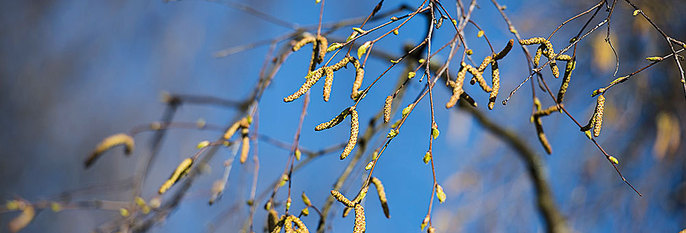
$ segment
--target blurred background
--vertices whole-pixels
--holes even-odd
[[[97,200],[130,202],[138,167],[149,155],[152,132],[135,135],[137,148],[129,158],[118,149],[108,152],[89,169],[84,169],[83,161],[102,138],[162,119],[166,105],[161,100],[162,93],[211,96],[237,101],[247,98],[256,84],[270,46],[265,45],[223,56],[218,52],[259,41],[275,39],[294,31],[242,7],[246,6],[298,27],[317,25],[320,6],[311,1],[118,1],[106,2],[69,0],[65,1],[11,1],[0,8],[0,130],[0,200],[55,201],[67,202]],[[542,120],[554,154],[546,155],[529,120],[531,109],[531,89],[527,83],[505,106],[498,104],[526,77],[528,71],[522,50],[516,47],[500,64],[502,85],[495,110],[486,110],[488,96],[473,86],[466,87],[489,119],[514,132],[532,148],[543,162],[555,203],[575,232],[677,232],[686,226],[685,122],[686,101],[676,65],[672,59],[660,63],[608,91],[603,132],[598,140],[605,150],[619,159],[621,172],[644,196],[640,197],[621,181],[608,161],[567,116],[557,113]],[[435,92],[436,119],[442,135],[433,144],[437,181],[444,187],[449,199],[443,204],[434,203],[433,224],[439,232],[544,232],[544,220],[536,208],[532,183],[515,151],[489,132],[465,112],[442,108],[451,93],[438,84]],[[379,161],[373,175],[384,181],[392,217],[386,220],[373,190],[365,202],[368,232],[417,232],[427,211],[432,189],[432,169],[421,161],[427,149],[430,124],[429,102],[422,100]],[[223,198],[213,206],[206,205],[213,182],[221,177],[231,150],[221,148],[174,212],[150,232],[239,232],[248,217],[249,207],[244,204],[249,197],[254,163],[234,164]],[[263,95],[258,110],[259,134],[291,145],[297,127],[303,99],[286,104],[281,100],[301,86],[310,55],[307,48],[290,56]],[[595,100],[590,93],[614,80],[615,56],[604,40],[607,32],[604,27],[581,42],[577,52],[577,64],[564,105],[583,124],[592,116]],[[666,55],[670,51],[664,39],[642,18],[632,16],[633,9],[623,1],[617,1],[610,32],[620,63],[616,77],[630,73],[648,64],[644,57]],[[321,84],[314,85],[300,143],[303,148],[318,150],[348,141],[348,123],[326,131],[313,132],[314,126],[333,117],[350,104],[349,91],[355,73],[350,69],[336,73],[331,100],[324,103],[319,95]],[[501,1],[522,37],[548,36],[561,22],[595,5],[595,1]],[[198,141],[216,139],[222,132],[209,130],[169,129],[143,186],[142,197],[148,201],[181,160],[195,154]],[[304,190],[316,206],[322,205],[348,161],[339,161],[338,151],[314,159],[292,176],[293,211],[305,207],[298,197]],[[122,217],[117,209],[78,208],[59,211],[39,210],[34,220],[21,232],[90,232]],[[679,0],[641,1],[634,2],[670,36],[686,41],[686,3]],[[257,192],[267,191],[284,170],[290,151],[261,140],[257,145],[260,164]],[[513,36],[490,1],[480,1],[471,17],[484,31],[497,51]],[[361,133],[389,95],[403,69],[399,66],[386,74],[359,105]],[[202,118],[209,124],[227,126],[234,120],[238,109],[216,106],[183,104],[173,120],[190,123]],[[426,19],[419,16],[399,31],[376,44],[374,49],[399,57],[405,43],[419,43],[425,35]],[[331,22],[368,16],[376,1],[326,1],[322,21]],[[587,21],[587,16],[564,26],[552,40],[556,50],[562,49]],[[486,42],[476,36],[478,29],[468,25],[464,32],[477,62],[491,53]],[[328,224],[332,232],[351,231],[354,219],[340,217],[342,206],[336,202]],[[356,167],[343,190],[347,196],[354,196],[365,176],[364,161]],[[388,61],[369,58],[363,88],[389,66]],[[444,25],[435,35],[434,50],[453,38],[453,29]],[[415,98],[425,84],[414,81],[409,85],[403,107]],[[255,218],[255,232],[261,232],[267,215],[259,202]],[[19,212],[0,212],[0,232],[8,231],[7,225]],[[364,159],[382,142],[388,129],[383,129],[369,144]],[[387,1],[381,11],[396,9],[403,3],[415,9],[419,2]],[[331,33],[329,41],[341,41],[350,34],[350,26]],[[311,231],[315,231],[319,218],[313,212],[302,219]],[[544,76],[554,91],[560,84],[544,69]],[[553,103],[536,87],[545,108]],[[455,14],[455,2],[443,2],[450,13]],[[280,189],[276,200],[286,200],[285,189]],[[607,14],[603,8],[597,17],[602,20]],[[451,75],[460,63],[453,61]],[[369,23],[375,27],[385,20]],[[289,41],[279,42],[277,50]],[[444,51],[438,60],[448,57]]]

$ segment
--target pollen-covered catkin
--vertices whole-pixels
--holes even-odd
[[[458,72],[455,82],[449,80],[448,85],[452,87],[452,93],[453,93],[449,100],[446,104],[446,108],[450,108],[454,106],[460,98],[461,96],[464,92],[463,88],[464,80],[466,76],[467,68],[466,70],[466,65],[463,61],[461,68]]]
[[[325,67],[323,68],[326,76],[325,79],[325,81],[323,93],[323,99],[328,102],[330,97],[333,80],[333,69],[332,69],[329,67]]]
[[[390,214],[386,194],[383,185],[379,179],[373,176],[371,182],[375,185],[384,213],[387,218],[390,218]]]
[[[492,57],[490,56],[488,56],[484,58],[482,62],[477,69],[479,72],[483,72],[486,68],[491,62],[492,61]]]
[[[331,120],[320,124],[315,127],[315,131],[320,131],[322,130],[331,128],[337,125],[343,121],[350,113],[351,108],[345,108],[341,113]]]
[[[244,128],[241,130],[242,136],[242,143],[241,148],[240,163],[242,164],[246,162],[250,149],[249,129],[248,128]]]
[[[383,115],[384,113],[384,123],[388,123],[390,121],[391,113],[391,107],[393,99],[393,95],[389,95],[385,100],[384,106],[383,111],[384,109]]]
[[[337,200],[343,204],[349,207],[353,207],[354,205],[354,203],[349,200],[342,194],[338,191],[336,190],[332,190],[331,193],[332,196]]]
[[[492,89],[487,83],[483,77],[483,74],[479,70],[475,68],[470,65],[466,65],[466,67],[467,71],[471,73],[473,76],[473,81],[476,81],[482,89],[486,92],[490,92],[493,90]]]
[[[534,57],[533,60],[534,67],[538,67],[539,66],[540,58],[542,57],[542,53],[544,46],[542,45],[540,45],[537,49]]]
[[[563,102],[564,96],[568,88],[571,79],[571,75],[575,67],[575,63],[576,63],[575,59],[571,59],[571,60],[567,62],[565,70],[563,77],[562,83],[557,95],[557,102],[558,104]]]
[[[544,133],[541,120],[540,121],[540,117],[533,115],[535,116],[532,116],[536,129],[538,138],[545,150],[547,154],[551,154],[552,153],[552,149],[547,138]],[[538,112],[541,110],[541,104],[539,99],[535,97],[534,102],[534,104]]]
[[[306,82],[299,88],[299,90],[292,94],[284,98],[284,102],[291,102],[300,97],[308,91],[313,85],[317,83],[323,74],[323,70],[321,68],[311,72],[308,75]]]
[[[327,52],[328,46],[328,41],[325,37],[320,35],[319,37],[318,35],[316,39],[317,45],[315,46],[318,50],[318,54],[317,63],[321,63],[323,60]]]
[[[353,231],[353,233],[364,233],[366,230],[366,223],[364,209],[360,204],[356,204],[354,208],[355,210],[355,223]]]
[[[310,43],[314,43],[316,40],[317,39],[313,36],[306,36],[300,40],[296,42],[292,48],[292,51],[297,51],[305,45]]]
[[[183,177],[190,171],[190,168],[194,162],[192,158],[187,158],[180,163],[175,170],[171,175],[169,179],[164,182],[161,186],[158,191],[159,194],[163,194],[168,190]]]
[[[125,145],[124,151],[126,155],[130,154],[134,148],[134,139],[130,136],[126,134],[121,133],[119,134],[112,135],[104,139],[97,145],[95,149],[90,155],[85,162],[85,167],[87,168],[93,164],[98,157],[106,151],[116,146],[121,145]]]
[[[491,65],[492,71],[492,91],[490,94],[489,99],[488,108],[492,110],[494,108],[494,104],[497,96],[499,92],[500,84],[500,74],[498,64],[496,60],[494,60]]]
[[[602,124],[605,101],[605,97],[603,95],[599,95],[597,99],[596,112],[594,116],[595,120],[593,130],[594,136],[597,137],[600,135]]]
[[[350,136],[349,140],[342,153],[340,157],[341,160],[345,159],[352,151],[354,148],[357,142],[357,138],[359,131],[359,127],[358,114],[354,107],[350,107],[351,121],[351,125]]]
[[[359,96],[361,94],[359,90],[362,85],[363,80],[364,76],[364,70],[358,60],[355,59],[355,60],[350,61],[352,62],[356,70],[356,74],[352,89],[351,98],[351,99],[356,100]]]
[[[297,217],[293,216],[292,221],[298,227],[297,232],[300,233],[307,233],[309,232],[304,223]]]

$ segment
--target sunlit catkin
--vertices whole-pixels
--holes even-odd
[[[546,136],[543,129],[542,123],[540,119],[540,117],[534,115],[532,118],[534,122],[536,129],[538,138],[540,142],[544,148],[547,154],[551,154],[552,153],[552,149]],[[541,104],[539,99],[538,98],[534,98],[534,104],[536,108],[537,112],[541,110]]]
[[[125,145],[124,151],[126,155],[130,154],[134,149],[134,141],[132,137],[126,134],[121,133],[119,134],[112,135],[104,139],[98,144],[94,150],[86,160],[85,165],[86,168],[90,167],[95,161],[98,158],[106,151],[116,146],[121,145]]]
[[[305,45],[311,43],[313,43],[318,39],[313,36],[309,35],[296,42],[292,48],[292,51],[297,51]]]
[[[305,225],[298,217],[294,216],[293,216],[291,220],[298,228],[296,232],[301,233],[307,233],[309,232]]]
[[[330,97],[333,80],[333,69],[329,67],[325,67],[323,68],[326,76],[325,78],[325,82],[323,92],[323,99],[328,102]]]
[[[355,222],[353,230],[353,233],[364,233],[366,230],[366,223],[364,209],[360,204],[356,204],[354,208],[355,212]]]
[[[167,191],[183,177],[189,172],[191,167],[193,163],[194,162],[192,158],[187,158],[180,163],[171,175],[161,186],[158,191],[159,194],[163,194]]]
[[[348,199],[342,194],[338,191],[336,190],[332,190],[331,193],[332,196],[337,200],[343,204],[349,207],[353,207],[354,205],[355,204]]]
[[[384,121],[384,123],[388,123],[390,121],[391,113],[391,106],[393,98],[392,94],[391,96],[390,94],[385,100],[383,111]]]
[[[448,86],[452,87],[452,95],[449,100],[446,104],[446,108],[450,108],[454,106],[460,98],[463,93],[464,93],[463,86],[467,70],[465,66],[467,64],[463,63],[462,62],[462,66],[458,72],[455,82],[451,81],[448,82]]]
[[[351,60],[356,70],[356,74],[352,89],[351,98],[351,99],[356,100],[360,95],[361,94],[359,90],[361,87],[363,81],[364,75],[364,70],[359,61],[357,60]]]
[[[240,163],[242,164],[246,162],[250,149],[249,129],[247,128],[243,128],[241,134],[242,132],[242,141],[240,159]]]
[[[537,48],[534,58],[533,59],[534,68],[539,66],[540,58],[542,57],[542,53],[544,46],[542,45]]]
[[[602,94],[598,96],[597,101],[596,108],[596,112],[594,116],[595,120],[593,130],[594,136],[597,137],[600,135],[602,124],[605,101],[605,98]]]
[[[567,62],[565,70],[563,77],[562,83],[557,95],[557,102],[558,104],[563,102],[564,96],[568,88],[571,78],[572,71],[575,69],[575,63],[576,63],[575,59],[571,59],[571,60]]]
[[[499,92],[500,84],[500,74],[498,64],[496,60],[494,60],[491,65],[492,71],[492,90],[489,96],[489,100],[488,107],[489,109],[493,109],[496,98]]]
[[[317,83],[323,74],[323,70],[321,68],[316,70],[309,73],[306,81],[299,89],[299,90],[292,94],[284,98],[284,102],[291,102],[300,97],[304,94],[316,83]]]
[[[359,127],[358,114],[354,107],[350,107],[351,119],[351,124],[350,137],[340,157],[341,160],[345,159],[352,151],[357,143],[357,139],[359,131]]]
[[[346,108],[338,115],[329,121],[320,124],[315,127],[315,130],[318,131],[331,128],[337,125],[343,121],[350,113],[351,112],[351,108]]]
[[[479,72],[483,72],[486,68],[491,62],[492,61],[492,57],[490,56],[488,56],[484,58],[484,59],[477,69]]]
[[[375,177],[372,177],[371,181],[374,185],[376,187],[380,202],[385,215],[388,218],[390,218],[390,213],[388,205],[388,203],[385,191],[383,185],[379,179]]]

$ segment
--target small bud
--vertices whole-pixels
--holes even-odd
[[[432,153],[429,151],[427,151],[424,156],[423,158],[423,162],[426,164],[427,164],[431,161],[432,157]]]
[[[62,210],[62,208],[61,204],[56,202],[52,202],[50,206],[51,210],[54,212],[58,212]]]
[[[439,137],[440,131],[437,129],[439,128],[433,127],[432,128],[431,134],[434,140],[437,139],[438,135]]]
[[[331,52],[336,50],[342,47],[344,45],[340,43],[333,43],[327,48],[327,52]]]
[[[634,13],[631,15],[636,16],[640,13],[640,10],[636,10],[632,12]]]
[[[452,21],[453,25],[457,26],[457,22],[454,18]]]
[[[421,224],[421,230],[425,230],[424,229],[429,222],[430,221],[430,217],[428,214],[423,220]]]
[[[441,203],[445,202],[446,198],[446,195],[442,187],[438,184],[437,183],[436,191],[436,195],[440,203]]]
[[[294,154],[295,154],[296,161],[297,160],[299,161],[301,158],[301,151],[298,149],[297,148]]]
[[[613,156],[609,156],[608,159],[614,164],[619,164],[619,162],[617,158]]]
[[[361,60],[363,55],[365,54],[371,45],[372,44],[371,41],[367,41],[358,48],[357,54],[359,59]]]
[[[310,199],[306,196],[305,192],[302,192],[301,198],[302,198],[304,204],[308,206],[311,206],[312,205]]]
[[[392,21],[397,21],[398,19],[398,18],[394,16],[390,18]]]
[[[209,144],[210,146],[210,142],[206,140],[204,141],[202,141],[197,144],[197,148],[200,149],[207,147]]]
[[[399,33],[399,31],[397,28],[393,30],[393,34],[396,35],[400,34]]]
[[[418,62],[421,64],[426,62],[426,59],[422,58],[423,59],[419,59]]]
[[[372,160],[365,166],[365,170],[369,170],[373,167],[374,163],[374,160]]]
[[[310,208],[306,207],[305,208],[301,210],[302,215],[307,216],[309,215],[309,209]]]
[[[416,73],[414,72],[409,72],[408,75],[408,79],[411,79],[416,76]]]
[[[406,117],[411,111],[414,106],[414,104],[411,104],[409,105],[405,108],[402,110],[402,117]]]
[[[361,33],[359,34],[363,34],[367,32],[366,31],[362,29],[357,27],[353,27],[352,29],[356,32]]]
[[[358,32],[357,31],[353,31],[350,36],[346,39],[346,42],[348,42],[354,39],[358,36]]]
[[[391,125],[391,128],[396,128],[401,122],[400,118],[399,120],[398,120]]]
[[[653,56],[655,57],[647,57],[646,60],[651,61],[660,61],[664,59],[661,57]]]
[[[396,135],[397,137],[398,131],[395,129],[391,129],[387,136],[385,137],[390,138],[394,138]]]
[[[130,214],[128,210],[129,209],[124,208],[121,208],[120,211],[120,215],[124,217],[128,217]]]
[[[472,55],[473,53],[474,52],[470,49],[467,49],[466,52],[467,55]]]
[[[477,37],[478,37],[480,38],[484,36],[484,32],[485,31],[481,30],[477,33]]]

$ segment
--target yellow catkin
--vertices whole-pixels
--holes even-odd
[[[293,216],[291,215],[287,215],[289,216],[285,219],[283,228],[284,226],[285,233],[295,233],[295,231],[293,229]]]
[[[355,58],[353,57],[345,57],[335,64],[330,66],[334,71],[335,71],[339,70],[347,65],[351,60],[355,60]]]
[[[338,115],[331,120],[327,122],[322,123],[316,126],[315,129],[316,131],[320,131],[322,130],[331,128],[337,125],[343,121],[350,113],[351,108],[346,108]]]
[[[384,110],[383,114],[384,118],[384,123],[388,123],[390,121],[391,113],[391,108],[393,97],[392,95],[389,95],[385,100],[384,106],[383,110]]]
[[[364,76],[364,70],[358,60],[351,60],[356,70],[356,74],[352,89],[351,98],[352,99],[356,100],[359,96],[361,94],[359,90],[362,84]]]
[[[532,37],[534,38],[519,40],[520,45],[521,44],[524,45],[541,44],[548,40],[544,39],[546,38],[538,37]]]
[[[297,51],[305,45],[311,43],[315,43],[316,39],[315,37],[310,35],[311,36],[306,36],[300,40],[296,42],[292,48],[292,51]]]
[[[161,186],[158,191],[159,194],[162,194],[169,190],[169,189],[190,171],[190,168],[194,162],[192,158],[187,158],[180,163],[175,170],[171,175],[169,179],[164,182]]]
[[[307,233],[309,232],[304,223],[298,218],[294,216],[292,218],[292,222],[298,227],[297,232],[300,233]]]
[[[329,67],[325,67],[323,68],[326,76],[325,81],[323,93],[323,99],[328,102],[330,97],[333,80],[333,69],[332,69]]]
[[[455,82],[449,80],[448,85],[453,88],[452,89],[452,93],[453,93],[449,100],[446,104],[446,108],[450,108],[454,106],[460,98],[463,93],[464,93],[463,86],[467,70],[465,66],[465,63],[462,63],[462,66],[458,72]]]
[[[510,40],[509,40],[505,47],[505,48],[495,55],[493,56],[493,60],[499,60],[503,58],[509,53],[513,46],[514,40],[512,39]]]
[[[226,140],[230,139],[237,131],[240,125],[240,121],[238,121],[236,122],[228,128],[223,137]]]
[[[376,187],[380,202],[385,215],[388,218],[390,218],[390,213],[388,205],[388,203],[385,191],[383,185],[379,179],[375,177],[372,177],[371,181],[374,185]]]
[[[97,159],[105,152],[110,149],[116,146],[123,145],[125,146],[124,151],[126,155],[130,154],[134,149],[134,139],[130,136],[126,134],[121,133],[119,134],[112,135],[104,139],[98,144],[94,150],[85,161],[85,167],[87,168],[91,166],[95,161]]]
[[[560,110],[560,105],[554,105],[552,106],[542,110],[537,110],[533,115],[534,118],[545,116],[549,115]]]
[[[533,119],[536,129],[538,138],[545,150],[547,154],[551,154],[552,153],[552,149],[544,133],[542,125],[542,120],[541,122],[540,117],[534,116]],[[539,99],[535,97],[534,102],[534,104],[538,112],[541,110],[541,104]]]
[[[369,186],[364,186],[357,195],[352,201],[354,203],[358,203],[362,201],[366,196],[366,195],[368,192]]]
[[[337,200],[343,204],[349,207],[353,207],[354,205],[354,203],[349,200],[342,194],[338,191],[336,190],[332,190],[331,193],[332,196]]]
[[[492,57],[490,56],[488,56],[484,58],[482,62],[477,69],[479,72],[483,72],[486,68],[491,62],[492,61]]]
[[[308,75],[306,82],[299,88],[299,90],[292,94],[284,98],[284,102],[291,102],[297,99],[307,92],[313,85],[319,81],[323,74],[323,68],[322,70],[321,68],[311,72]]]
[[[565,70],[563,77],[562,83],[557,95],[557,102],[558,104],[563,102],[564,96],[568,88],[571,77],[572,72],[575,68],[575,63],[576,63],[574,59],[571,59],[571,60],[567,62]]]
[[[242,164],[246,162],[250,149],[249,129],[247,128],[243,128],[241,134],[242,132],[242,143],[241,148],[240,163]]]
[[[350,137],[346,146],[340,157],[341,160],[345,159],[352,151],[357,143],[357,139],[359,131],[359,125],[358,114],[354,107],[350,107],[351,119],[351,124]]]
[[[27,226],[34,218],[36,213],[34,208],[32,205],[24,203],[21,208],[22,210],[21,214],[20,214],[9,222],[8,227],[10,232],[17,232],[21,230]]]
[[[318,54],[317,63],[321,63],[323,60],[327,52],[328,46],[328,40],[324,37],[320,35],[321,36],[317,36],[316,40],[317,44],[316,48],[318,49]]]
[[[542,53],[544,46],[540,45],[537,49],[534,57],[533,60],[534,67],[538,67],[539,66],[540,58],[542,57]]]
[[[553,59],[551,59],[549,63],[550,68],[552,73],[555,78],[559,78],[560,75],[559,68],[557,65],[555,60]],[[554,57],[554,53],[551,57],[551,58]]]
[[[342,217],[344,217],[344,218],[348,216],[350,212],[353,208],[347,207],[345,207],[342,213]]]
[[[605,101],[605,97],[603,95],[599,95],[597,99],[596,110],[596,112],[594,116],[595,120],[593,131],[594,136],[597,137],[600,135],[602,124]]]
[[[478,82],[479,86],[486,92],[490,92],[493,90],[492,89],[487,83],[483,77],[482,72],[481,72],[476,68],[475,68],[470,65],[466,65],[466,67],[467,71],[473,75],[473,81]]]
[[[354,208],[355,212],[355,222],[353,230],[353,233],[364,233],[366,230],[366,223],[364,209],[360,204],[356,204]]]
[[[500,82],[500,74],[498,64],[496,60],[494,60],[491,65],[492,71],[492,90],[489,96],[489,99],[488,108],[492,110],[494,107],[495,102],[498,94],[499,94]]]
[[[564,54],[560,55],[558,55],[557,60],[563,61],[567,61],[568,62],[572,60],[572,57],[568,55]]]

